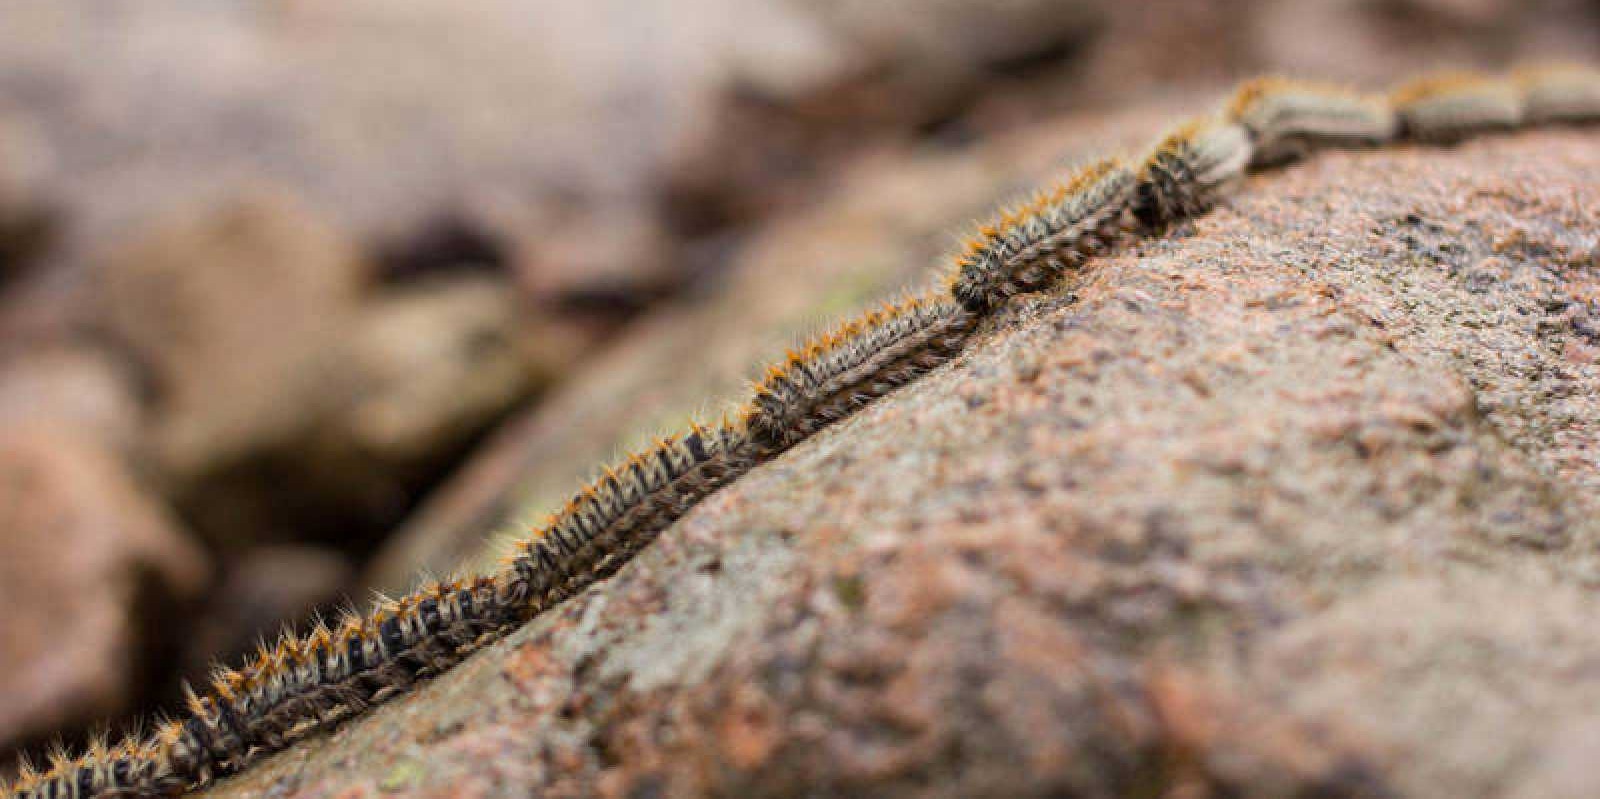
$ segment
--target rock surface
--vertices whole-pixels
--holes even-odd
[[[1600,605],[1600,528],[1595,522],[1600,383],[1590,319],[1599,300],[1600,152],[1594,133],[1555,131],[1479,141],[1457,149],[1335,154],[1247,183],[1237,197],[1204,219],[1105,259],[1056,294],[1025,297],[991,321],[957,362],[818,436],[706,501],[621,574],[418,691],[212,791],[213,796],[781,796],[814,794],[876,796],[1321,796],[1580,797],[1589,789],[1587,752],[1600,728],[1600,646],[1591,629]],[[852,250],[842,241],[812,242],[812,253]]]
[[[157,420],[151,437],[156,463],[176,480],[186,480],[237,461],[293,435],[336,393],[328,382],[340,374],[339,352],[329,345],[346,335],[364,286],[363,264],[351,243],[309,211],[291,192],[262,188],[226,200],[213,207],[179,213],[130,240],[112,242],[102,258],[101,314],[108,331],[149,375]]]
[[[209,567],[202,552],[188,539],[180,524],[138,484],[104,444],[70,429],[41,424],[28,427],[9,425],[0,430],[0,606],[29,609],[8,616],[0,636],[0,694],[8,698],[0,707],[0,740],[20,740],[128,712],[130,702],[142,697],[143,682],[152,666],[148,658],[163,645],[172,646],[164,631],[144,628],[151,619],[169,617],[171,609],[193,600],[204,586]]]

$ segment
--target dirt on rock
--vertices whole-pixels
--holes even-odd
[[[1600,527],[1594,523],[1600,372],[1592,353],[1600,222],[1600,148],[1593,132],[1551,131],[1488,139],[1456,148],[1332,154],[1250,182],[1211,215],[1098,261],[1056,293],[1023,297],[992,319],[958,361],[815,437],[706,501],[619,575],[411,695],[272,760],[209,795],[346,796],[1289,796],[1580,797],[1589,790],[1587,750],[1600,727],[1600,645],[1591,632],[1600,604]]]

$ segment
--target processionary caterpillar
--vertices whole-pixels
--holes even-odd
[[[1397,115],[1388,102],[1337,86],[1272,77],[1249,80],[1241,85],[1225,108],[1224,117],[1248,129],[1253,146],[1250,168],[1259,169],[1297,160],[1318,147],[1351,147],[1380,145],[1395,139],[1399,125]]]
[[[1600,85],[1594,70],[1570,65],[1548,65],[1518,69],[1513,75],[1522,95],[1524,121],[1530,125],[1561,123],[1578,123],[1600,121]]]
[[[441,672],[546,610],[614,573],[699,501],[757,465],[956,356],[979,320],[1018,293],[1045,289],[1136,229],[1144,234],[1205,212],[1247,171],[1257,172],[1324,147],[1368,147],[1396,140],[1455,141],[1477,133],[1534,124],[1600,122],[1600,71],[1563,65],[1522,70],[1509,79],[1449,75],[1410,83],[1382,99],[1331,86],[1278,79],[1247,81],[1218,113],[1179,125],[1134,166],[1112,158],[1087,166],[981,227],[954,260],[944,290],[872,310],[807,344],[767,371],[747,404],[730,420],[657,441],[583,488],[491,575],[435,583],[302,634],[286,633],[239,668],[219,670],[205,691],[192,694],[179,716],[112,745],[98,741],[77,757],[56,754],[42,771],[26,767],[5,794],[12,799],[82,799],[106,796],[171,796],[201,786],[404,691],[417,680]]]
[[[844,324],[791,353],[785,362],[771,367],[755,389],[755,397],[746,407],[744,421],[764,455],[776,454],[946,361],[957,353],[978,317],[945,297],[912,298],[889,304]]]
[[[1465,73],[1454,73],[1423,78],[1404,85],[1393,93],[1391,100],[1399,116],[1404,136],[1419,141],[1451,143],[1479,133],[1509,130],[1522,124],[1524,101],[1516,83],[1510,80]]]
[[[950,292],[971,313],[983,313],[1004,302],[1010,296],[1047,287],[1062,276],[1068,267],[1073,269],[1123,235],[1135,181],[1132,172],[1118,158],[1108,158],[1079,169],[1069,177],[1035,193],[1030,199],[1005,211],[965,241],[951,277]]]

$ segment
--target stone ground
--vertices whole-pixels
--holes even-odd
[[[706,501],[621,574],[420,690],[211,791],[211,796],[1224,796],[1575,797],[1589,795],[1592,753],[1600,744],[1600,527],[1595,521],[1600,425],[1600,141],[1593,132],[1552,131],[1489,139],[1457,148],[1334,154],[1246,183],[1237,197],[1204,219],[1100,261],[1061,292],[1023,298],[987,325],[957,362],[818,436]],[[852,251],[848,240],[816,240],[807,257]]]

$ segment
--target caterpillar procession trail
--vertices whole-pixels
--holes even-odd
[[[949,263],[940,287],[849,319],[769,368],[742,409],[718,425],[694,425],[607,469],[534,532],[491,574],[435,583],[302,633],[288,632],[239,667],[222,669],[173,716],[114,743],[99,740],[77,756],[56,754],[41,768],[24,764],[4,795],[12,799],[175,796],[210,783],[404,692],[421,679],[439,674],[551,608],[613,574],[702,499],[808,437],[958,356],[975,325],[1017,294],[1050,289],[1072,271],[1091,267],[1096,255],[1206,212],[1251,174],[1269,170],[1328,148],[1364,148],[1403,143],[1451,143],[1482,134],[1540,125],[1600,122],[1600,71],[1582,66],[1544,66],[1497,76],[1455,74],[1412,81],[1383,96],[1320,83],[1271,78],[1247,81],[1213,113],[1181,124],[1136,160],[1109,158],[1081,167],[981,226]]]

